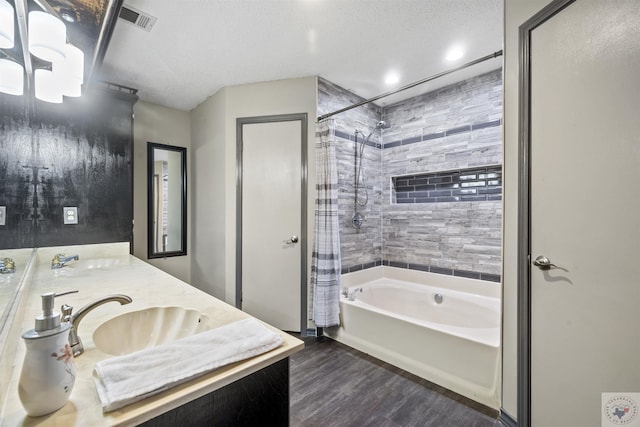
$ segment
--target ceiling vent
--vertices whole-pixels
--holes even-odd
[[[124,4],[121,9],[119,14],[119,18],[149,32],[153,27],[157,20],[157,18],[130,6],[126,4]]]

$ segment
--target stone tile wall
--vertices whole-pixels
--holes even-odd
[[[340,181],[340,227],[343,273],[382,264],[495,281],[500,281],[502,202],[498,196],[496,200],[417,203],[395,203],[392,180],[397,177],[465,170],[469,168],[500,167],[502,161],[501,126],[502,104],[502,70],[496,70],[429,93],[382,108],[371,104],[335,116],[339,143],[337,152]],[[360,232],[351,227],[354,187],[354,131],[357,127],[367,134],[381,117],[391,128],[373,133],[371,146],[365,147],[365,168],[370,201],[364,211],[366,219]],[[323,79],[319,79],[319,115],[359,102],[361,98]]]
[[[364,146],[363,167],[369,200],[366,206],[357,208],[365,218],[360,230],[353,228],[351,219],[354,212],[355,176],[355,128],[368,135],[382,115],[382,109],[374,104],[369,104],[335,116],[337,144],[336,149],[340,190],[339,191],[339,216],[342,265],[346,267],[353,265],[375,266],[382,264],[382,201],[381,197],[382,191],[380,169],[382,154],[381,132],[377,131],[369,139],[370,145]],[[364,100],[362,98],[320,77],[318,84],[318,116]],[[362,189],[359,189],[359,199],[363,200]],[[363,138],[358,134],[358,147]]]

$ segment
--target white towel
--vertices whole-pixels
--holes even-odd
[[[104,412],[109,412],[153,395],[225,365],[252,357],[264,353],[282,345],[284,341],[279,334],[269,329],[255,319],[248,318],[224,326],[169,343],[121,356],[106,359],[96,363],[93,375]]]

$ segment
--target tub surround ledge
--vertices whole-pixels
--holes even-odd
[[[268,325],[282,336],[284,344],[270,352],[220,368],[188,382],[113,412],[103,413],[91,373],[97,361],[112,357],[96,348],[92,335],[96,328],[107,320],[124,313],[155,306],[178,306],[198,310],[209,318],[210,326],[217,327],[251,316],[130,255],[128,243],[117,243],[69,247],[39,248],[33,260],[32,272],[22,289],[13,312],[13,317],[5,326],[5,341],[0,376],[4,385],[0,399],[1,409],[0,418],[2,426],[109,426],[154,425],[154,420],[167,419],[167,414],[179,414],[189,405],[202,405],[204,401],[214,402],[211,396],[233,392],[234,383],[255,382],[263,372],[271,377],[280,375],[283,369],[288,370],[288,357],[303,348],[303,342]],[[63,408],[51,414],[35,418],[27,417],[18,397],[18,382],[26,348],[20,336],[22,332],[33,328],[34,318],[41,313],[40,294],[47,292],[63,292],[78,289],[76,294],[65,295],[56,299],[57,311],[61,304],[69,304],[77,310],[89,302],[109,294],[121,293],[130,296],[134,302],[121,306],[116,303],[105,304],[90,312],[80,324],[79,333],[85,348],[85,353],[76,358],[76,382],[69,401]],[[79,254],[81,258],[58,270],[51,270],[51,259],[56,253]],[[286,386],[280,386],[278,399],[288,401],[288,376]]]

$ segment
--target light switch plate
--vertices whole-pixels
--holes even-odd
[[[76,207],[63,207],[63,212],[64,224],[78,224],[78,208]]]
[[[6,206],[0,206],[0,226],[4,226],[6,223]]]

